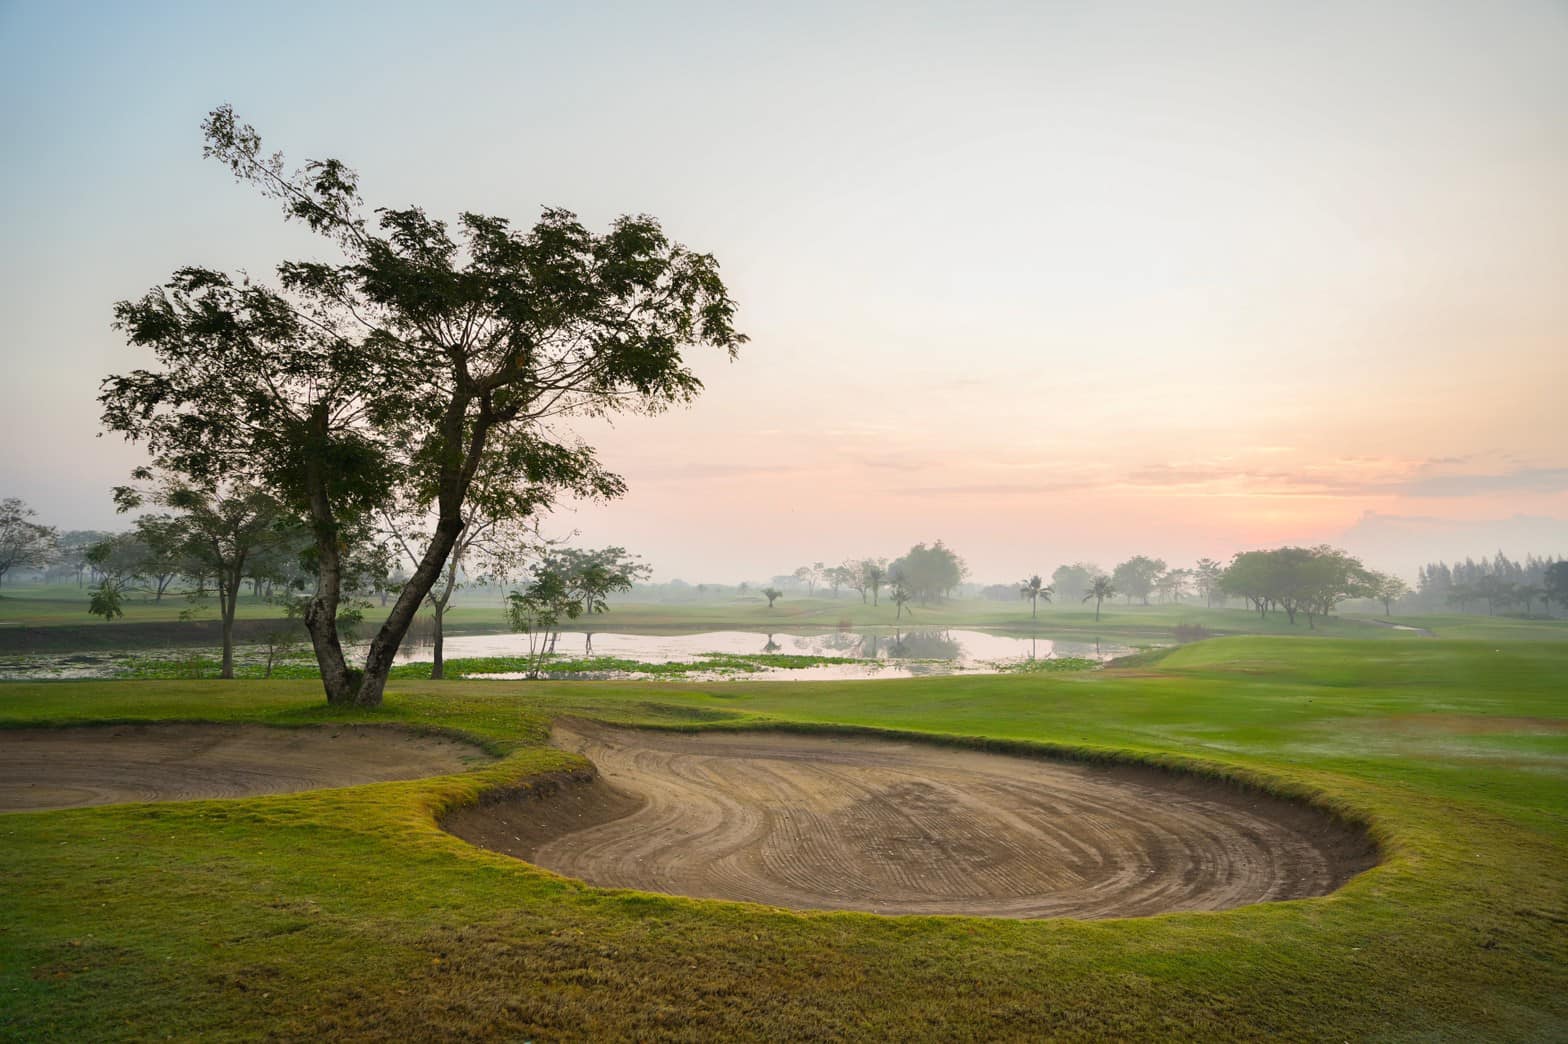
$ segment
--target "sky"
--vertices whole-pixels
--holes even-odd
[[[696,354],[706,393],[688,410],[577,428],[631,487],[619,502],[559,511],[553,529],[642,553],[662,579],[733,582],[944,539],[984,582],[1144,552],[1178,564],[1286,542],[1334,542],[1407,575],[1428,557],[1568,552],[1568,8],[1562,2],[863,4],[68,4],[0,0],[0,266],[0,496],[20,496],[63,529],[118,526],[108,492],[142,459],[138,448],[98,435],[97,382],[146,361],[110,328],[111,308],[192,263],[267,275],[280,259],[323,255],[320,244],[201,153],[200,120],[225,101],[293,160],[337,156],[359,171],[366,203],[532,218],[542,206],[565,206],[599,228],[621,213],[653,213],[675,239],[718,257],[750,342],[736,361]]]

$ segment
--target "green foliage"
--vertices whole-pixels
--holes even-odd
[[[105,578],[94,590],[91,596],[88,611],[91,615],[102,617],[106,621],[111,621],[124,616],[120,584],[113,579]]]
[[[1001,674],[1029,674],[1074,672],[1099,669],[1102,665],[1098,660],[1072,657],[1060,657],[1058,658],[1041,658],[1012,662],[1002,662],[994,665]]]
[[[105,378],[100,396],[105,427],[146,444],[158,465],[199,485],[232,482],[262,489],[306,517],[315,546],[316,591],[307,619],[331,701],[377,703],[397,646],[440,573],[475,505],[492,517],[526,517],[557,491],[590,497],[618,497],[625,483],[600,467],[592,450],[550,427],[555,420],[630,411],[652,413],[692,400],[702,385],[681,354],[688,347],[709,345],[733,356],[747,339],[732,327],[735,309],[712,257],[675,244],[649,216],[620,217],[603,233],[592,232],[567,210],[549,209],[526,231],[501,218],[463,211],[451,225],[414,206],[363,210],[357,174],[339,160],[312,161],[292,173],[226,105],[209,114],[205,151],[331,243],[333,261],[282,261],[275,286],[197,266],[179,268],[165,284],[115,307],[116,325],[132,344],[152,352],[155,366]],[[344,577],[340,556],[352,533],[387,503],[428,509],[435,523],[366,658],[368,681],[349,691],[335,626]]]
[[[903,589],[907,596],[905,601],[918,600],[922,605],[944,599],[963,582],[968,573],[967,567],[962,559],[939,539],[933,545],[917,544],[887,567],[888,581]]]

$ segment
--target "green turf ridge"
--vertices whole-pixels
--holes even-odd
[[[1568,1036],[1568,725],[1564,707],[1568,643],[1229,638],[1181,647],[1153,665],[1053,674],[814,683],[396,682],[379,712],[328,709],[313,682],[73,682],[0,684],[0,725],[190,719],[273,723],[370,722],[448,728],[486,741],[504,760],[460,775],[275,797],[0,815],[0,1036],[17,1040],[223,1037],[616,1039],[717,1037],[929,1039],[1299,1039],[1548,1040]],[[465,844],[435,826],[441,810],[585,764],[543,744],[551,719],[567,714],[640,725],[883,730],[946,742],[994,744],[1167,764],[1303,796],[1369,823],[1387,858],[1332,896],[1201,914],[1090,922],[808,914],[588,887]]]

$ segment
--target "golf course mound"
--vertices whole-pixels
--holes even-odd
[[[563,776],[453,811],[442,825],[461,838],[593,885],[765,904],[801,910],[852,910],[896,914],[1101,918],[1206,910],[1325,895],[1377,861],[1376,847],[1363,830],[1310,806],[1212,780],[1147,767],[1098,765],[871,737],[769,732],[678,733],[623,729],[576,721],[555,724],[554,743],[590,758],[598,772]]]
[[[220,798],[300,791],[453,773],[489,758],[480,748],[451,738],[377,726],[319,726],[288,728],[236,724],[160,723],[0,730],[0,813],[134,802]]]

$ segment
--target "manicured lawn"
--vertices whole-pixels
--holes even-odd
[[[310,681],[0,684],[0,726],[158,718],[298,723],[363,719],[460,730],[507,757],[466,775],[263,798],[0,815],[0,1034],[16,1040],[224,1036],[451,1038],[735,1037],[920,1039],[1073,1038],[1548,1040],[1568,1035],[1568,643],[1548,641],[1362,640],[1247,637],[1186,645],[1150,667],[1080,673],[835,683],[704,684],[396,682],[379,712],[333,712]],[[465,844],[435,827],[438,810],[574,760],[542,744],[550,717],[566,713],[661,726],[846,725],[1063,747],[1095,756],[1160,760],[1304,794],[1370,823],[1388,858],[1330,897],[1209,913],[1094,922],[814,915],[585,887]]]

